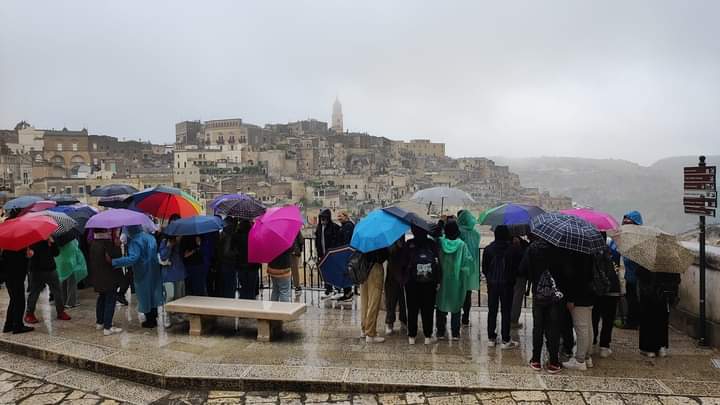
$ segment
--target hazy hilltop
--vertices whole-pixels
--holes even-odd
[[[492,158],[496,163],[510,166],[510,170],[518,174],[524,186],[540,188],[551,192],[571,196],[576,203],[613,213],[618,219],[626,212],[633,209],[641,211],[647,223],[675,233],[685,231],[696,226],[697,217],[684,214],[682,207],[682,167],[697,164],[697,156],[683,156],[663,159],[648,167],[624,160],[556,157],[522,158],[508,158],[500,157]],[[720,161],[720,156],[708,156],[707,163],[713,165]]]

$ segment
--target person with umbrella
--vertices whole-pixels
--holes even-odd
[[[355,225],[351,219],[349,213],[345,210],[341,210],[338,214],[337,218],[340,225],[339,239],[337,242],[337,246],[349,245],[351,240]],[[347,301],[352,300],[353,295],[353,291],[352,287],[346,287],[342,289],[342,296],[332,298],[337,298],[338,301]]]
[[[187,288],[189,295],[198,296],[207,296],[207,290],[208,268],[204,266],[203,254],[201,250],[202,244],[202,238],[198,235],[186,235],[181,237],[180,242],[180,250],[182,254],[182,260],[187,273],[188,288]]]
[[[593,326],[593,344],[598,344],[599,337],[599,353],[601,358],[606,358],[612,353],[610,346],[619,298],[621,294],[620,280],[617,271],[619,267],[619,254],[614,253],[612,248],[608,245],[603,253],[597,257],[599,268],[602,269],[610,284],[607,292],[597,298],[596,304],[593,308],[592,316]],[[607,237],[606,232],[601,232],[606,239]],[[600,328],[600,322],[602,319],[602,328]]]
[[[119,228],[111,229],[97,230],[92,233],[92,238],[90,245],[88,262],[89,266],[89,276],[95,292],[98,294],[96,302],[96,328],[103,331],[104,336],[120,333],[123,329],[113,326],[113,319],[115,311],[117,290],[123,279],[122,270],[114,269],[105,257],[116,258],[121,256],[119,233]]]
[[[252,228],[253,223],[249,220],[245,219],[241,219],[238,223],[237,234],[238,264],[239,268],[238,273],[239,291],[239,298],[254,300],[258,296],[260,279],[261,264],[249,261],[249,234]]]
[[[488,307],[487,327],[489,347],[495,347],[497,340],[496,328],[498,308],[501,308],[501,349],[511,349],[517,347],[518,343],[512,340],[510,334],[511,312],[515,281],[517,276],[517,266],[513,261],[511,235],[507,225],[497,225],[494,230],[495,238],[484,250],[482,258],[482,269],[487,281]]]
[[[567,308],[571,315],[572,325],[576,338],[575,356],[562,363],[564,368],[573,369],[583,371],[593,367],[591,355],[593,337],[592,320],[592,313],[597,297],[592,285],[594,268],[593,257],[588,254],[562,249],[561,255],[564,266],[566,284],[561,282],[560,287],[565,296]]]
[[[471,306],[472,290],[480,290],[480,236],[479,232],[475,229],[477,222],[474,216],[467,210],[462,210],[458,212],[457,221],[460,231],[460,237],[469,249],[471,261],[471,266],[467,275],[467,279],[466,284],[467,290],[463,307],[463,312],[461,321],[463,325],[470,325],[469,319]]]
[[[637,329],[639,325],[640,305],[638,297],[637,280],[637,274],[639,266],[637,263],[625,257],[623,260],[624,270],[625,268],[624,276],[626,287],[626,293],[625,297],[627,308],[626,320],[623,326],[624,329]],[[627,213],[623,216],[622,224],[627,225],[625,224],[643,225],[643,219],[640,212],[635,210]]]
[[[17,334],[29,332],[34,330],[34,328],[27,326],[23,323],[23,318],[25,311],[25,280],[27,275],[28,261],[24,248],[16,251],[4,249],[0,249],[0,255],[5,276],[5,282],[8,292],[9,300],[3,332]],[[5,210],[9,221],[15,218],[21,213],[21,208]]]
[[[65,312],[64,298],[60,283],[56,269],[55,257],[59,255],[59,249],[51,235],[47,240],[40,241],[32,245],[27,251],[27,256],[29,259],[29,290],[26,314],[24,319],[26,323],[34,324],[39,322],[35,314],[36,305],[40,294],[47,285],[50,291],[53,296],[58,320],[69,320],[72,318]]]
[[[157,245],[154,237],[144,231],[141,225],[133,225],[126,228],[128,237],[128,251],[126,256],[112,259],[108,254],[107,259],[111,259],[112,267],[117,268],[133,266],[133,280],[138,303],[138,311],[145,314],[145,320],[141,326],[145,328],[155,328],[157,324],[157,307],[163,304],[162,277],[157,255]]]
[[[404,247],[405,242],[404,237],[399,239],[389,248],[389,256],[387,264],[387,275],[385,279],[384,289],[386,314],[385,323],[386,324],[385,335],[392,335],[395,322],[398,317],[402,327],[407,327],[406,293],[404,287],[405,282],[404,277],[403,261],[400,253]]]
[[[320,262],[328,250],[341,245],[341,240],[340,227],[332,221],[332,214],[330,209],[325,208],[320,211],[318,218],[318,224],[315,233],[315,241],[317,257],[318,262]],[[334,288],[331,284],[325,283],[325,288],[324,297],[327,298],[332,296]]]
[[[365,337],[366,343],[382,343],[386,339],[377,335],[377,323],[382,297],[385,274],[384,264],[388,259],[389,253],[387,248],[382,248],[377,250],[366,253],[368,262],[372,264],[367,280],[360,285],[361,301],[361,318],[362,330],[361,337]]]
[[[162,270],[163,291],[165,295],[165,302],[169,302],[184,297],[186,289],[185,287],[186,271],[180,244],[181,237],[172,235],[163,234],[159,249],[159,260]],[[164,323],[168,327],[171,323],[166,313]],[[170,225],[180,217],[176,216],[170,218]]]
[[[455,218],[450,218],[445,222],[444,235],[439,239],[440,250],[439,254],[442,277],[436,301],[437,309],[436,317],[437,339],[446,339],[447,313],[451,313],[451,340],[459,340],[460,336],[461,311],[466,297],[468,274],[471,270],[472,262],[472,256],[467,246],[460,237],[460,230]]]
[[[216,249],[215,259],[220,269],[219,274],[219,288],[220,296],[227,298],[235,298],[239,287],[239,271],[240,252],[239,227],[237,218],[227,217],[225,225],[221,233]]]

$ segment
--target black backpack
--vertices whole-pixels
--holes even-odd
[[[603,296],[610,292],[611,283],[607,273],[611,271],[614,272],[614,268],[612,262],[604,253],[598,253],[593,255],[592,277],[591,284],[591,289],[596,296]]]
[[[373,264],[366,255],[359,251],[354,251],[351,255],[348,261],[346,269],[346,273],[348,277],[354,284],[358,285],[364,283],[367,279],[372,268]]]
[[[439,266],[437,256],[431,248],[417,247],[412,252],[412,257],[408,266],[409,277],[417,283],[432,283],[437,281],[436,278],[437,270]]]
[[[556,281],[548,269],[545,269],[541,274],[535,286],[535,290],[533,295],[533,299],[538,301],[556,303],[561,301],[564,297],[563,293],[557,288]]]

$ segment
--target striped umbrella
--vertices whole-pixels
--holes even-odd
[[[130,209],[144,212],[158,218],[167,219],[176,215],[182,218],[198,215],[201,211],[201,204],[193,197],[189,194],[177,188],[163,186],[159,186],[141,191],[130,196],[127,201],[130,202]]]
[[[73,231],[80,232],[81,230],[80,226],[75,220],[65,213],[52,211],[39,211],[41,212],[30,213],[25,216],[45,216],[50,218],[57,223],[58,227],[52,234],[54,236],[58,236],[66,234]]]
[[[598,253],[604,251],[606,244],[605,239],[595,227],[595,226],[580,218],[572,216],[556,213],[544,213],[533,218],[530,224],[530,230],[535,235],[555,246],[587,254]]]

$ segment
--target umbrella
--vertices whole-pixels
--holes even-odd
[[[320,271],[324,281],[327,283],[339,288],[351,287],[353,283],[347,275],[346,269],[350,257],[355,250],[348,246],[328,250],[326,254],[319,264]]]
[[[223,220],[214,216],[193,216],[195,217],[184,218],[173,221],[167,226],[163,232],[167,235],[174,236],[199,235],[208,233],[217,232],[223,228]]]
[[[97,212],[91,207],[86,205],[80,206],[72,205],[74,206],[59,206],[51,208],[47,211],[54,212],[58,212],[67,214],[71,218],[77,222],[78,226],[76,227],[80,232],[84,231],[85,225],[89,218],[97,214]]]
[[[21,209],[30,207],[37,202],[43,200],[42,198],[35,196],[20,196],[22,197],[15,198],[5,203],[4,207],[3,205],[4,210]]]
[[[90,193],[91,196],[96,197],[108,197],[122,195],[129,195],[138,192],[136,188],[128,185],[122,184],[110,184],[97,188]]]
[[[619,225],[617,222],[610,214],[588,208],[573,208],[575,209],[561,210],[560,213],[581,218],[594,225],[599,231],[607,231],[619,229]]]
[[[215,209],[220,202],[227,200],[242,200],[252,198],[252,197],[242,193],[233,193],[231,194],[225,194],[215,198],[210,202],[209,207],[213,209]]]
[[[85,226],[87,228],[94,228],[109,229],[135,225],[140,225],[147,229],[155,229],[157,228],[153,222],[144,214],[139,212],[126,209],[111,209],[95,215],[88,220]]]
[[[37,212],[47,210],[52,208],[57,207],[57,203],[55,201],[47,200],[41,200],[36,202],[31,206],[27,209],[27,211],[32,212]]]
[[[56,222],[59,227],[53,232],[52,236],[58,236],[66,234],[73,231],[81,233],[82,229],[75,220],[65,213],[46,210],[27,214],[26,216],[30,217],[37,216],[45,216],[50,218]]]
[[[259,201],[249,196],[244,196],[247,198],[241,199],[228,199],[217,201],[214,213],[232,217],[237,217],[243,219],[253,219],[261,215],[266,212],[266,207]]]
[[[158,218],[166,219],[176,215],[182,218],[198,215],[201,210],[201,204],[193,197],[189,194],[177,188],[163,186],[159,186],[138,192],[132,195],[126,200],[130,202],[129,208],[144,212]]]
[[[105,197],[101,197],[98,201],[98,205],[108,208],[128,208],[129,204],[127,200],[129,196],[127,195],[118,195],[120,196]]]
[[[23,249],[33,244],[46,239],[58,228],[58,224],[52,219],[46,216],[38,215],[40,216],[25,216],[7,220],[0,224],[0,249],[5,249],[15,251]]]
[[[423,204],[440,206],[442,211],[445,206],[456,206],[463,207],[469,204],[475,203],[475,201],[469,194],[462,190],[448,187],[434,187],[432,188],[424,189],[417,192],[411,197],[411,201]]]
[[[256,219],[248,235],[248,261],[254,263],[268,263],[290,248],[293,244],[304,223],[302,216],[298,207],[293,205],[268,209],[266,213]]]
[[[590,254],[602,252],[606,246],[606,241],[597,229],[590,223],[580,218],[572,216],[556,213],[544,213],[533,218],[530,224],[530,229],[533,234],[543,239],[552,245],[586,254]]]
[[[394,206],[383,208],[383,211],[396,217],[402,220],[410,225],[414,225],[428,232],[431,232],[432,225],[415,213],[407,211],[401,208]]]
[[[354,248],[364,253],[384,248],[390,246],[403,236],[410,228],[408,224],[394,215],[392,215],[381,209],[377,209],[371,212],[356,225],[354,229],[350,245]]]
[[[536,206],[520,204],[507,203],[499,206],[486,210],[479,215],[478,222],[483,225],[489,225],[493,226],[502,225],[529,224],[532,219],[538,215],[543,214],[545,211]]]
[[[679,244],[675,236],[654,227],[638,225],[622,225],[618,233],[613,233],[612,236],[617,245],[618,250],[622,255],[653,272],[684,273],[694,260],[694,253]]]
[[[59,205],[70,205],[81,202],[78,199],[70,195],[65,194],[61,194],[59,195],[55,195],[50,197],[49,200],[54,201]]]

